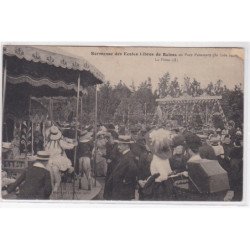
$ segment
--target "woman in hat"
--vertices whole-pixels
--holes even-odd
[[[49,166],[51,173],[53,188],[53,192],[57,192],[61,182],[61,174],[67,172],[72,173],[74,169],[73,170],[71,160],[67,158],[65,151],[67,149],[73,149],[75,146],[75,144],[67,142],[63,140],[61,131],[57,127],[53,125],[50,129],[49,140],[45,148],[45,150],[49,152],[50,154],[50,158],[48,166]]]
[[[9,185],[7,188],[7,192],[10,193],[16,190],[17,187],[21,188],[20,189],[18,197],[18,199],[49,199],[50,195],[52,191],[51,178],[50,173],[47,168],[47,164],[50,156],[49,152],[43,151],[38,151],[37,153],[36,160],[33,166],[29,166],[14,183]]]

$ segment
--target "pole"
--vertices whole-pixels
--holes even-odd
[[[32,145],[31,152],[32,157],[34,154],[34,135],[33,124],[34,126],[33,121],[31,121],[31,137],[32,135],[31,140],[31,147]]]
[[[7,75],[7,60],[5,60],[3,75],[3,89],[2,96],[3,100],[2,98],[3,101],[2,106],[4,111],[5,96],[6,89]]]
[[[98,108],[98,97],[97,84],[95,87],[95,111],[94,128],[95,135],[94,140],[94,184],[96,187],[96,176],[97,172],[96,165],[96,159],[97,143],[97,124]]]
[[[31,100],[32,100],[30,96],[29,109],[29,121],[26,123],[29,124],[28,122],[32,121],[31,122],[31,154],[33,157],[33,140],[34,142],[33,135],[33,123],[31,115]]]
[[[49,117],[52,123],[52,99],[50,96],[49,101]]]
[[[4,69],[3,74],[3,85],[2,100],[2,105],[3,109],[1,110],[3,110],[2,121],[3,130],[4,132],[4,128],[5,126],[6,140],[7,142],[8,140],[7,124],[4,121],[4,113],[5,97],[6,88],[7,76],[7,60],[5,59]]]
[[[54,102],[53,104],[53,98],[51,98],[51,116],[52,122],[54,120],[53,113],[53,106]]]
[[[77,143],[77,137],[78,121],[79,105],[80,88],[80,73],[78,79],[77,97],[76,113],[76,117],[75,132],[75,140]],[[77,147],[75,147],[74,156],[74,169],[76,169],[76,161],[77,151]],[[74,174],[73,181],[73,200],[75,197],[75,176]]]
[[[81,123],[81,130],[82,132],[83,122],[83,95],[81,98],[81,109],[80,113],[81,111],[80,115],[81,113],[81,119],[80,117]]]
[[[128,111],[127,122],[128,128],[130,124],[130,106],[128,104]]]

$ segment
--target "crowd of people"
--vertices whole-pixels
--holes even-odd
[[[36,156],[34,164],[26,169],[18,179],[5,183],[5,192],[10,193],[19,189],[18,198],[23,199],[48,199],[53,197],[58,191],[62,181],[71,181],[76,179],[80,189],[83,189],[83,176],[87,181],[87,189],[92,190],[93,178],[100,177],[105,179],[103,199],[108,200],[153,200],[157,201],[172,200],[178,200],[174,184],[177,179],[188,179],[188,163],[205,159],[218,161],[220,165],[228,174],[230,189],[233,193],[232,200],[242,200],[243,166],[243,136],[241,128],[236,128],[231,124],[222,129],[205,130],[201,133],[197,133],[190,128],[182,127],[169,128],[165,125],[147,126],[140,124],[131,126],[108,124],[98,126],[96,131],[92,125],[87,125],[77,133],[77,140],[73,139],[75,132],[68,126],[54,125],[50,123],[46,131],[44,147],[36,149]]]

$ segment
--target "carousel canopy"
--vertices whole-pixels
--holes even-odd
[[[77,90],[77,82],[79,75],[80,77],[81,92],[86,87],[96,85],[104,82],[104,76],[100,71],[83,59],[76,58],[28,46],[21,46],[9,45],[3,47],[4,58],[7,62],[7,83],[16,84],[29,84],[33,87],[45,87],[37,90],[33,89],[32,96],[47,96],[70,95],[74,95]],[[68,92],[66,94],[64,90]]]
[[[85,87],[92,86],[103,83],[104,81],[104,75],[97,69],[82,58],[75,58],[61,53],[57,53],[30,46],[14,45],[8,45],[3,47],[3,53],[6,76],[6,84],[4,87],[5,97],[4,99],[5,103],[4,107],[5,111],[5,115],[13,117],[19,120],[27,119],[29,115],[30,98],[31,96],[40,97],[50,97],[65,96],[63,97],[75,96],[78,89],[78,79],[80,79],[80,87],[79,91],[83,93]]]

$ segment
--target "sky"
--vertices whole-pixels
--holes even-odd
[[[136,87],[143,81],[150,77],[152,81],[153,89],[156,89],[160,78],[168,71],[172,79],[177,76],[179,83],[183,84],[183,79],[187,76],[200,82],[203,87],[211,82],[215,82],[220,78],[228,88],[233,88],[235,84],[244,83],[244,53],[243,49],[237,48],[187,48],[165,47],[101,47],[59,46],[35,46],[37,47],[55,52],[62,53],[71,56],[84,58],[98,69],[104,74],[106,81],[110,81],[111,84],[116,84],[121,80],[129,86],[134,82]],[[101,55],[98,53],[108,53],[109,55]],[[159,56],[156,56],[157,52]]]

